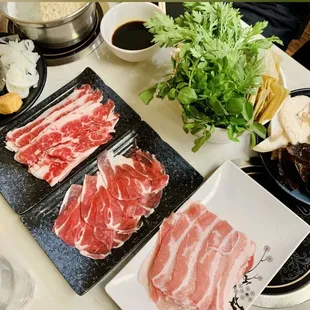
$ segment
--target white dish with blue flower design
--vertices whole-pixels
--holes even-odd
[[[232,290],[230,301],[226,309],[233,310],[245,310],[250,308],[256,298],[265,288],[281,267],[310,232],[310,226],[296,215],[272,195],[231,162],[227,160],[179,210],[184,211],[192,201],[199,201],[219,217],[228,221],[235,229],[245,233],[248,237],[256,243],[254,266]],[[140,251],[114,278],[106,287],[106,291],[122,310],[157,310],[156,306],[149,298],[145,289],[138,281],[138,272],[145,259],[156,243],[156,234]]]

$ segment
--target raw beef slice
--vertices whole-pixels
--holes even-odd
[[[17,151],[18,147],[15,145],[15,141],[24,134],[29,132],[35,127],[42,123],[49,115],[55,112],[60,110],[74,102],[84,95],[90,92],[92,90],[91,85],[87,84],[80,87],[76,89],[67,97],[57,104],[53,106],[44,112],[37,118],[35,120],[28,123],[24,126],[20,127],[8,132],[6,139],[7,139],[6,147],[13,151]]]
[[[103,259],[110,253],[112,249],[120,247],[134,233],[141,227],[141,217],[150,215],[158,205],[162,196],[163,191],[163,187],[167,185],[169,177],[165,173],[163,166],[153,156],[146,152],[137,149],[130,154],[131,158],[127,158],[119,155],[116,160],[111,157],[113,153],[104,152],[98,159],[98,166],[99,170],[96,175],[85,175],[83,186],[79,185],[72,185],[65,197],[59,216],[54,225],[54,232],[68,244],[77,248],[81,254],[89,257],[93,259]],[[113,165],[113,169],[123,171],[133,185],[134,190],[135,176],[139,178],[136,183],[136,190],[141,189],[141,182],[144,182],[149,188],[146,193],[140,192],[137,198],[124,200],[119,199],[112,194],[111,187],[107,185],[106,177],[102,172],[102,167],[106,162],[107,157],[109,157],[109,166]],[[116,179],[115,175],[111,175],[109,181],[109,185],[112,185],[120,179],[120,174]],[[193,209],[193,213],[189,211],[189,217],[195,216],[196,209]],[[126,167],[127,162],[132,164],[131,168]],[[124,194],[120,196],[124,199]],[[114,182],[111,178],[115,178]]]

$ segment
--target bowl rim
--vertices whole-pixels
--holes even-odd
[[[51,27],[60,26],[67,23],[71,21],[78,16],[79,16],[84,12],[91,6],[94,5],[94,8],[96,3],[97,2],[87,2],[81,6],[78,10],[66,16],[56,19],[48,21],[41,21],[37,20],[31,21],[23,20],[12,16],[5,12],[4,10],[0,9],[1,15],[2,13],[5,17],[13,22],[17,23],[19,25],[24,25],[33,28],[47,28]]]
[[[154,48],[159,46],[159,43],[155,43],[149,47],[147,48],[136,50],[128,50],[120,48],[116,46],[109,42],[108,38],[105,35],[103,30],[104,22],[105,21],[107,16],[111,15],[118,8],[122,6],[129,6],[133,4],[137,3],[140,5],[156,8],[157,11],[163,13],[161,14],[165,14],[163,10],[158,6],[150,2],[123,2],[116,5],[110,9],[108,11],[103,17],[100,23],[100,31],[102,36],[104,40],[108,45],[110,47],[120,52],[133,55],[136,54],[153,49]]]

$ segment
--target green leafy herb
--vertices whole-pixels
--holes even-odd
[[[252,131],[262,138],[266,138],[266,128],[261,124],[256,122],[254,123],[253,123],[251,127]]]
[[[172,58],[173,70],[169,78],[140,94],[141,100],[146,104],[150,103],[157,90],[157,97],[172,100],[176,99],[180,102],[182,109],[183,128],[185,132],[199,136],[194,140],[195,145],[192,150],[196,152],[210,137],[215,127],[226,128],[228,136],[232,141],[239,141],[238,137],[247,130],[251,132],[251,140],[257,134],[262,137],[266,135],[265,127],[257,123],[253,123],[253,106],[247,99],[261,84],[262,62],[259,56],[259,49],[269,49],[273,42],[282,43],[277,37],[264,38],[258,37],[267,26],[267,22],[260,22],[246,28],[242,26],[240,12],[232,8],[232,3],[186,2],[184,4],[185,14],[175,19],[162,14],[157,14],[144,24],[154,36],[153,41],[165,47],[172,47],[176,49]]]
[[[145,90],[139,94],[140,99],[141,99],[144,104],[148,105],[153,98],[155,93],[157,89],[157,84],[155,85],[154,86],[150,88]]]
[[[250,142],[251,148],[255,148],[254,147],[256,144],[256,136],[254,132],[251,132],[250,135]]]
[[[178,95],[178,99],[180,102],[181,103],[185,105],[189,105],[190,104],[196,100],[197,100],[197,95],[194,89],[193,89],[189,87],[185,87],[181,89]]]
[[[242,114],[244,118],[246,121],[250,121],[252,120],[254,111],[253,110],[253,106],[251,102],[246,102],[244,106],[244,108],[242,112]]]
[[[227,101],[227,109],[230,113],[230,114],[234,115],[238,115],[239,114],[243,111],[245,103],[243,98],[232,98]]]

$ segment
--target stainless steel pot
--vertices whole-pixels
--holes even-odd
[[[45,22],[26,20],[22,20],[9,14],[8,2],[2,2],[0,5],[0,10],[3,15],[14,23],[19,32],[20,35],[28,37],[42,46],[50,48],[61,48],[71,46],[81,41],[90,33],[95,22],[96,8],[96,2],[89,2],[84,5],[77,11],[65,17],[56,20]],[[10,5],[12,5],[11,1]]]

